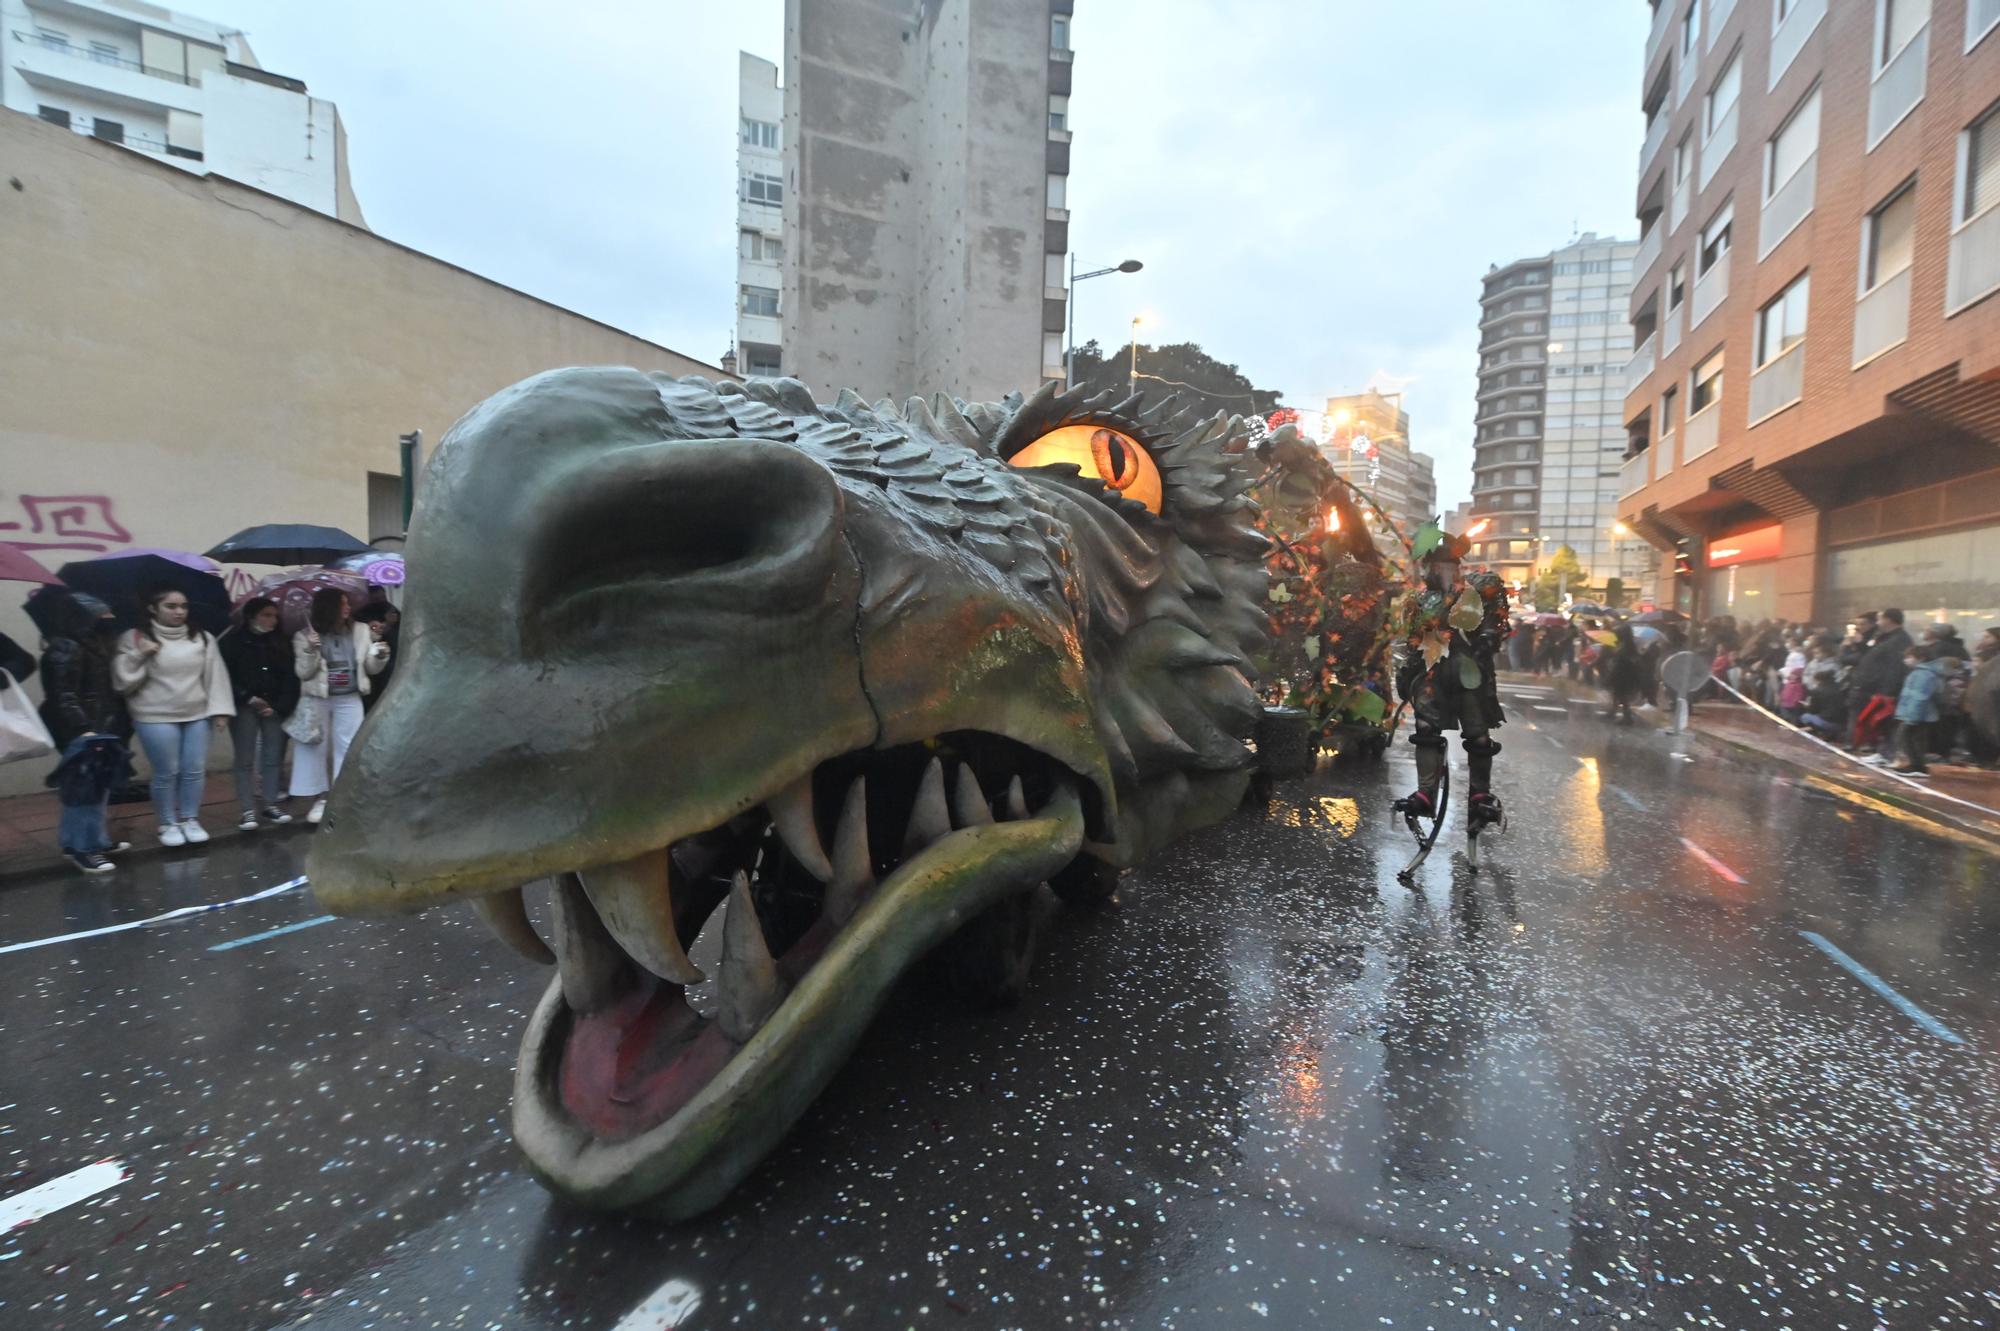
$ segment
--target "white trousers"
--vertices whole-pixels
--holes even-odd
[[[293,743],[289,794],[294,797],[315,797],[325,794],[340,771],[349,747],[364,718],[363,702],[359,694],[347,694],[328,698],[302,697],[298,706],[319,708],[322,738],[318,744]]]

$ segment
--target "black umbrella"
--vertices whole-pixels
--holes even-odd
[[[114,610],[122,627],[139,627],[144,610],[142,601],[148,590],[161,584],[185,593],[190,605],[190,622],[217,636],[228,628],[231,606],[226,587],[220,575],[155,553],[140,553],[65,563],[59,575],[71,589],[98,597]]]
[[[369,551],[371,546],[346,532],[336,528],[306,524],[265,524],[240,531],[207,552],[208,557],[230,563],[287,566],[328,563],[343,556]]]
[[[1651,625],[1687,623],[1689,618],[1681,612],[1664,609],[1657,609],[1633,616],[1630,622],[1636,625]]]

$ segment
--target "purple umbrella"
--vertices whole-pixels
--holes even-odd
[[[283,632],[294,633],[308,626],[312,598],[319,589],[330,587],[339,590],[347,596],[351,609],[358,610],[370,602],[370,594],[367,580],[356,572],[321,568],[310,568],[268,575],[259,582],[251,595],[268,598],[279,605]]]
[[[160,558],[198,572],[220,573],[221,567],[217,562],[204,555],[191,552],[149,547],[133,547],[93,557],[89,562],[95,562],[149,556]]]
[[[401,586],[405,584],[405,567],[403,555],[392,551],[372,550],[343,557],[329,563],[328,568],[356,572],[364,576],[369,583],[376,586]]]

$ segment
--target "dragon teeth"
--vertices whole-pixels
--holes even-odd
[[[838,925],[850,918],[864,894],[874,883],[871,857],[867,836],[867,812],[865,778],[856,776],[846,796],[835,837],[832,876],[828,884],[823,909]]]
[[[950,815],[946,799],[941,761],[933,756],[920,782],[904,840],[903,851],[906,856],[922,850],[951,831]]]
[[[610,1005],[625,987],[625,957],[594,911],[579,877],[574,873],[562,874],[552,898],[555,910],[555,950],[566,1003],[576,1013],[590,1013]]]
[[[752,901],[747,875],[739,872],[734,880],[724,922],[722,957],[717,985],[717,1021],[727,1036],[741,1044],[748,1041],[783,1000],[783,990]]]
[[[707,977],[689,959],[679,938],[675,917],[671,856],[663,848],[621,863],[593,867],[583,874],[583,888],[604,927],[629,956],[654,975],[681,985],[700,983]]]
[[[812,777],[809,773],[767,801],[767,807],[778,834],[792,854],[807,871],[822,882],[830,881],[833,869],[822,846],[814,819]]]
[[[955,823],[959,828],[991,824],[994,820],[986,797],[970,765],[961,762],[955,780],[952,805]]]
[[[1004,797],[1004,810],[1008,820],[1017,821],[1027,819],[1029,812],[1021,779],[1017,774],[1011,780]]]
[[[536,932],[527,914],[523,888],[515,888],[472,898],[470,904],[494,935],[512,950],[527,959],[543,965],[555,964],[556,956]]]

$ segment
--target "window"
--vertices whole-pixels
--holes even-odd
[[[1050,175],[1047,179],[1047,206],[1052,209],[1062,209],[1066,207],[1066,175]]]
[[[1964,189],[1960,222],[1969,222],[2000,201],[2000,104],[1996,104],[1968,129],[1965,136]]]
[[[1816,150],[1820,125],[1820,92],[1816,87],[1798,107],[1770,141],[1767,154],[1767,180],[1765,194],[1767,200],[1792,179]]]
[[[1722,257],[1730,251],[1733,225],[1733,202],[1725,205],[1701,233],[1698,263],[1698,275],[1706,275]]]
[[[1526,509],[1532,507],[1533,501],[1533,493],[1521,492],[1514,492],[1507,497],[1507,507],[1514,509]]]
[[[1732,55],[1722,72],[1711,86],[1707,99],[1704,129],[1705,138],[1712,138],[1723,121],[1735,108],[1740,96],[1742,64],[1740,50]]]
[[[1719,399],[1723,390],[1723,372],[1724,352],[1719,350],[1695,367],[1691,381],[1691,395],[1689,407],[1689,417],[1694,416],[1714,405]]]
[[[780,351],[778,347],[761,344],[745,344],[743,348],[746,374],[755,377],[777,377],[782,373]]]
[[[1052,94],[1049,98],[1049,130],[1057,132],[1064,132],[1068,131],[1067,118],[1068,95]]]
[[[1690,6],[1688,13],[1683,17],[1680,51],[1684,63],[1695,56],[1700,34],[1700,13],[1702,6],[1701,0],[1696,0]]]
[[[66,109],[43,105],[39,105],[38,110],[39,118],[49,123],[65,128],[69,128],[73,125],[71,112]]]
[[[1685,260],[1674,263],[1670,271],[1668,283],[1668,309],[1670,313],[1678,309],[1683,302],[1685,295]]]
[[[1051,48],[1060,51],[1069,51],[1069,30],[1070,20],[1068,15],[1051,15]]]
[[[1878,68],[1885,66],[1909,44],[1928,22],[1931,5],[1930,0],[1882,0],[1881,17],[1881,45],[1877,53]]]
[[[1673,182],[1676,188],[1685,183],[1691,174],[1693,167],[1693,132],[1691,128],[1676,146],[1674,159]]]
[[[776,206],[782,204],[782,181],[778,177],[757,173],[749,173],[744,176],[743,197],[746,201]]]
[[[69,42],[66,34],[56,30],[38,27],[36,33],[36,39],[43,48],[53,51],[64,52],[69,49]]]
[[[742,142],[751,146],[767,149],[777,149],[780,145],[778,124],[745,117],[741,119],[741,132]]]
[[[97,116],[93,123],[92,136],[104,141],[121,144],[125,142],[123,123]]]
[[[1913,261],[1915,207],[1914,182],[1874,210],[1865,221],[1865,255],[1864,290],[1872,290],[1882,282],[1905,271]]]
[[[1664,390],[1661,400],[1661,419],[1660,432],[1663,437],[1672,433],[1675,427],[1676,413],[1678,402],[1678,386],[1669,386]]]
[[[1046,253],[1045,258],[1045,288],[1052,290],[1062,290],[1065,286],[1065,253]]]
[[[1801,0],[1776,0],[1776,6],[1774,26],[1782,24],[1797,7]]]
[[[1511,483],[1515,485],[1533,485],[1535,480],[1535,474],[1532,468],[1513,468],[1511,475]]]
[[[741,288],[741,310],[743,314],[776,318],[779,314],[779,291],[773,288],[744,284]]]
[[[1760,368],[1779,357],[1805,337],[1809,288],[1809,274],[1802,274],[1759,312],[1756,365]]]
[[[90,42],[91,59],[99,63],[115,65],[121,63],[120,50],[115,44],[98,41]]]
[[[782,243],[780,238],[751,230],[743,230],[740,234],[740,255],[745,259],[762,262],[778,262],[782,260]]]

